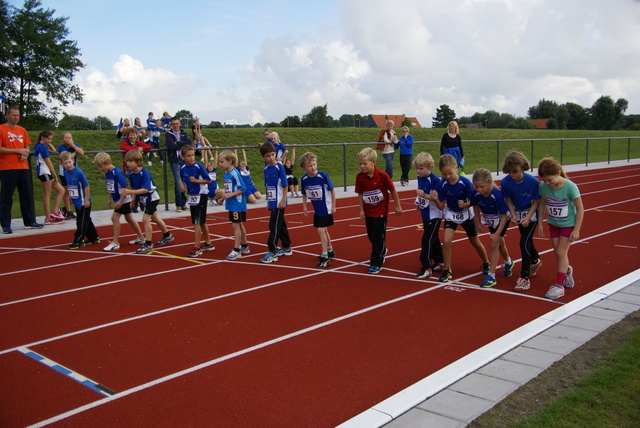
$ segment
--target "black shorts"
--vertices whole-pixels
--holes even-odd
[[[229,214],[229,220],[233,223],[241,223],[246,221],[246,211],[244,212],[234,212],[230,211]]]
[[[157,210],[157,206],[159,202],[159,200],[154,200],[156,201],[152,201],[145,205],[143,205],[144,209],[143,213],[149,215],[153,215]]]
[[[295,177],[291,177],[287,178],[288,186],[296,186],[298,185],[298,181],[297,177],[293,176]]]
[[[328,227],[334,225],[334,221],[333,216],[332,214],[321,216],[314,214],[313,226],[317,228],[321,228]]]
[[[459,225],[461,225],[469,238],[477,236],[477,231],[474,218],[471,218],[459,224],[449,220],[445,220],[444,229],[452,229],[455,231]]]
[[[204,194],[200,194],[200,199],[198,205],[190,205],[190,209],[192,224],[197,225],[206,224],[207,205],[208,201],[208,195]]]
[[[132,213],[131,206],[129,202],[125,203],[124,202],[120,208],[118,208],[114,209],[114,212],[117,213],[124,215],[130,214]]]
[[[506,234],[508,227],[508,222],[503,229],[500,235],[500,236],[504,237],[505,233]],[[495,234],[496,230],[497,230],[496,228],[488,227],[491,234]]]
[[[65,187],[67,186],[67,184],[66,179],[64,175],[60,175],[59,178],[60,184]]]
[[[51,181],[53,180],[53,176],[50,174],[41,174],[43,175],[39,175],[38,178],[42,182],[46,182]]]

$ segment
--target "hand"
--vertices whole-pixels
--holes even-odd
[[[571,233],[569,239],[571,242],[575,242],[575,241],[579,240],[579,232],[574,229]]]
[[[529,220],[528,220],[525,218],[524,218],[520,220],[520,224],[521,226],[527,228],[529,224]]]
[[[464,208],[464,204],[466,203],[462,200],[458,200],[458,204],[459,208]]]
[[[197,181],[197,180],[194,176],[190,176],[189,178],[191,183],[196,183]]]
[[[395,213],[395,214],[399,216],[400,215],[404,212],[403,211],[401,207],[400,206],[396,206]]]

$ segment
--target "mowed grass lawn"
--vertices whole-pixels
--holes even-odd
[[[629,131],[558,131],[552,130],[462,129],[461,134],[466,160],[465,171],[468,175],[481,166],[494,171],[500,170],[503,157],[510,151],[517,150],[526,154],[535,166],[538,160],[545,156],[554,156],[565,164],[605,161],[640,157],[640,133]],[[364,147],[374,147],[380,129],[370,128],[274,128],[290,151],[290,157],[295,145],[297,159],[306,151],[312,151],[319,156],[319,168],[329,174],[335,186],[353,185],[358,169],[356,154]],[[104,177],[92,163],[95,153],[102,151],[118,151],[120,144],[113,131],[73,131],[73,138],[88,154],[79,158],[79,167],[86,173],[90,183],[94,210],[105,209],[107,198]],[[262,166],[264,165],[256,145],[264,140],[261,128],[241,128],[235,129],[204,129],[203,134],[212,144],[222,149],[245,146],[249,165],[258,189],[262,187]],[[414,152],[427,151],[437,159],[439,155],[439,142],[446,130],[442,128],[411,128],[415,141]],[[164,167],[154,158],[152,166],[144,165],[151,171],[161,196],[161,205],[165,202]],[[38,216],[43,216],[41,183],[35,176],[35,165],[32,159],[35,207]],[[173,179],[167,167],[168,203],[173,204]],[[12,218],[20,218],[18,199],[15,192]],[[111,153],[115,166],[121,166],[122,153]],[[62,131],[55,131],[53,143],[55,147],[61,144]],[[29,130],[33,152],[39,131]],[[399,179],[399,156],[395,156],[395,179]],[[296,162],[294,170],[295,175],[301,177],[302,171]],[[381,156],[377,165],[385,166]],[[54,155],[53,162],[57,168],[58,162]],[[164,148],[164,135],[160,143]],[[400,127],[395,130],[400,134]]]

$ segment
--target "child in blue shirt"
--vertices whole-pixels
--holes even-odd
[[[132,245],[139,245],[144,243],[144,238],[140,227],[133,217],[131,206],[132,195],[123,195],[120,190],[129,186],[125,175],[122,170],[112,164],[111,156],[107,153],[101,152],[96,155],[94,159],[94,163],[100,171],[105,174],[107,191],[109,195],[107,208],[111,208],[113,202],[115,207],[111,219],[113,226],[113,236],[112,241],[102,250],[110,252],[120,250],[119,238],[121,229],[120,218],[124,215],[126,221],[133,229],[136,234],[136,239],[129,242]]]
[[[34,150],[34,155],[36,162],[36,175],[42,184],[43,194],[42,198],[45,217],[44,224],[49,225],[65,220],[67,218],[62,215],[59,208],[65,194],[65,190],[60,183],[50,158],[50,153],[55,153],[56,151],[51,142],[54,134],[50,131],[42,131],[38,137],[38,142]],[[56,195],[53,206],[53,211],[51,208],[50,198],[52,189],[56,191]]]
[[[187,204],[190,208],[191,218],[195,231],[195,244],[193,249],[188,255],[191,257],[198,257],[205,251],[213,251],[215,248],[211,241],[206,221],[206,217],[208,197],[209,190],[208,186],[211,182],[208,172],[203,165],[195,160],[195,148],[190,145],[186,145],[181,148],[181,157],[184,162],[180,169],[181,183],[181,192],[187,192]],[[200,245],[201,236],[205,241],[204,245]]]
[[[474,172],[472,179],[476,192],[471,198],[471,204],[474,210],[477,231],[482,231],[483,222],[488,226],[490,233],[490,268],[480,286],[484,288],[491,287],[496,284],[495,272],[499,257],[501,254],[504,260],[504,265],[503,276],[512,276],[513,262],[510,257],[503,237],[507,231],[509,220],[509,211],[503,194],[493,183],[493,178],[490,171],[484,168],[480,168]]]
[[[157,211],[157,206],[160,198],[153,180],[149,171],[143,168],[143,156],[141,151],[137,150],[132,150],[126,153],[125,158],[126,166],[129,171],[129,178],[131,185],[131,189],[127,188],[121,188],[121,194],[125,196],[134,195],[143,207],[143,223],[145,235],[145,240],[141,247],[135,252],[138,254],[145,254],[153,251],[152,238],[153,231],[151,221],[155,222],[163,234],[163,238],[157,242],[156,246],[163,246],[175,240],[168,230],[164,222],[160,217]],[[133,199],[131,203],[133,205],[137,202]]]
[[[77,249],[85,247],[87,245],[99,244],[100,240],[96,229],[91,218],[91,204],[90,187],[86,176],[82,170],[74,166],[74,160],[69,152],[65,151],[60,154],[60,161],[62,166],[65,170],[65,175],[69,197],[76,211],[76,229],[73,242],[66,248],[71,249]]]
[[[229,260],[236,260],[244,255],[250,253],[250,249],[248,245],[245,227],[247,206],[246,203],[246,187],[239,171],[236,167],[237,163],[237,157],[232,151],[224,150],[218,159],[220,167],[224,170],[224,188],[216,190],[216,196],[220,202],[225,199],[225,207],[229,212],[229,219],[232,224],[234,235],[234,247],[230,253],[225,257]]]
[[[243,160],[238,160],[238,168],[245,183],[247,189],[245,194],[248,203],[256,203],[258,199],[262,199],[262,195],[256,187],[252,179],[247,160],[245,148],[242,148]],[[237,157],[237,151],[236,154]]]
[[[286,175],[283,164],[276,159],[276,150],[272,143],[265,143],[260,148],[260,152],[266,163],[264,172],[268,209],[270,210],[269,235],[267,242],[269,251],[265,255],[259,262],[270,263],[277,261],[279,256],[290,256],[294,253],[291,248],[291,242],[284,216],[287,203],[287,191],[288,187]],[[276,246],[279,240],[281,244],[281,247]]]
[[[301,186],[303,210],[303,215],[308,216],[307,203],[307,199],[311,200],[314,211],[314,219],[313,224],[317,229],[320,238],[321,246],[321,251],[317,268],[327,268],[330,264],[330,259],[337,257],[332,247],[328,227],[334,225],[334,220],[333,216],[336,211],[336,199],[334,187],[328,175],[324,172],[318,171],[317,164],[317,156],[311,152],[306,152],[300,158],[300,165],[306,172],[301,179]]]

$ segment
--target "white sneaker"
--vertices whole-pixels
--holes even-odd
[[[107,246],[103,248],[103,251],[115,251],[119,250],[120,246],[118,243],[116,243],[110,242]]]
[[[229,260],[236,260],[242,257],[241,253],[238,251],[234,250],[230,250],[232,251],[225,257]]]
[[[141,245],[145,243],[145,239],[143,238],[136,238],[135,240],[129,241],[129,244],[132,245]]]

